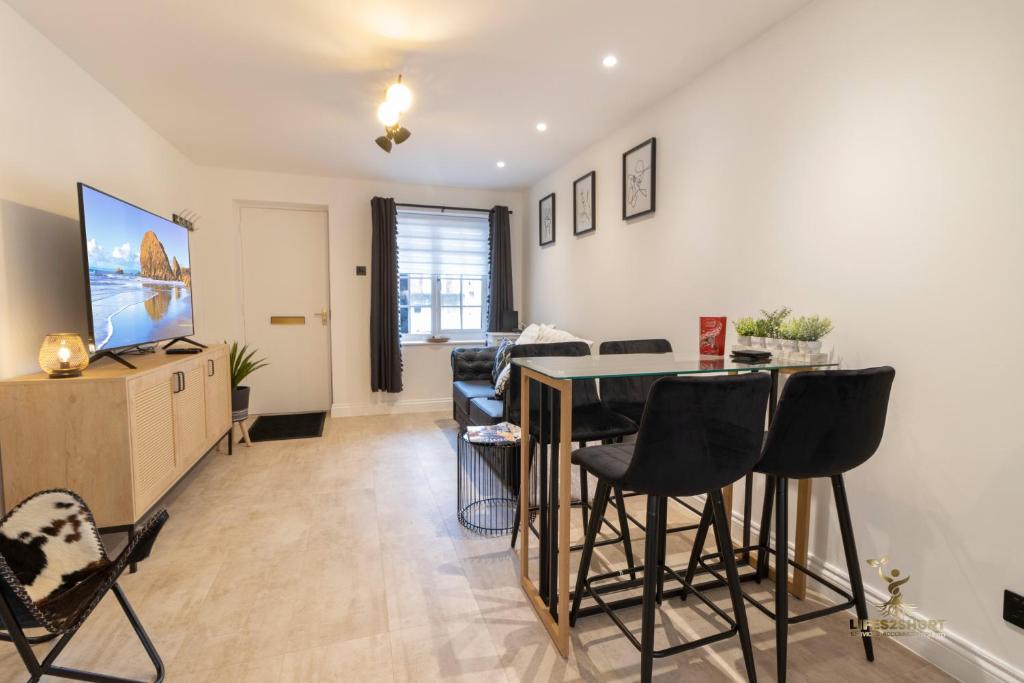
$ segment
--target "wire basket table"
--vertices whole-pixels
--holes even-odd
[[[464,430],[459,434],[457,452],[458,482],[457,513],[460,524],[470,530],[484,535],[497,535],[510,533],[517,522],[516,515],[520,481],[520,441],[513,441],[487,444],[470,442]]]

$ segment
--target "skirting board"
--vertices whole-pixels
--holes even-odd
[[[980,683],[1024,683],[1024,672],[974,644],[947,628],[945,637],[937,638],[922,636],[892,638],[899,644],[948,674],[962,681],[976,681]],[[844,569],[823,561],[809,552],[807,567],[848,591],[850,584],[849,577]],[[890,596],[877,589],[865,584],[865,592],[870,606],[886,601]],[[735,539],[742,528],[742,513],[733,510],[733,533]],[[756,542],[760,525],[752,523],[751,538]],[[916,619],[930,618],[914,610],[909,616]],[[831,591],[824,589],[818,594],[827,598],[832,596]],[[795,547],[790,543],[790,551],[794,553]],[[850,616],[855,616],[853,610],[848,610]]]
[[[432,412],[442,412],[447,411],[450,415],[452,406],[451,396],[442,398],[422,399],[399,399],[391,402],[371,403],[350,403],[332,404],[331,417],[348,417]]]

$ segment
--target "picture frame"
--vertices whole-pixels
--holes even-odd
[[[651,137],[624,153],[622,159],[622,219],[628,220],[654,213],[656,208],[656,137]]]
[[[556,226],[555,205],[555,193],[550,193],[539,200],[538,204],[539,212],[539,219],[538,223],[539,233],[539,242],[540,246],[544,246],[554,243],[556,235],[555,230]]]
[[[592,171],[577,179],[573,184],[573,223],[574,235],[582,235],[596,230],[596,171]]]

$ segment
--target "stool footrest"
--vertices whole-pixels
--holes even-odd
[[[800,564],[787,558],[787,564],[791,566],[817,581],[844,598],[844,602],[809,612],[785,618],[788,624],[796,624],[845,610],[855,606],[855,599],[849,592]],[[724,583],[725,579],[717,570],[717,564],[714,569],[708,565],[708,561],[720,558],[721,553],[710,553],[699,556],[698,561],[702,569]],[[745,600],[773,620],[777,620],[778,615],[769,609],[762,603],[745,592],[741,591]],[[771,548],[763,548],[757,545],[735,547],[734,554],[748,553],[755,550],[762,551],[778,556],[775,550]]]
[[[730,638],[738,632],[737,624],[727,613],[702,594],[704,592],[688,582],[674,570],[663,566],[662,570],[682,585],[679,589],[664,592],[666,597],[678,594],[684,595],[688,592],[697,596],[704,604],[729,625],[728,629],[702,638],[659,650],[653,650],[653,657],[661,658]],[[609,586],[593,586],[594,583],[629,575],[631,570],[625,569],[592,576],[585,581],[585,594],[593,598],[599,608],[607,614],[627,638],[638,650],[642,649],[640,642],[625,623],[616,615],[615,610],[629,605],[617,602],[609,603],[602,599],[601,595],[641,587],[644,582],[643,577],[618,582]],[[635,572],[646,572],[645,567],[634,567]]]

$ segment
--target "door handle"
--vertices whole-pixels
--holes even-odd
[[[325,308],[313,315],[320,318],[323,325],[327,325],[330,320],[330,309]]]

